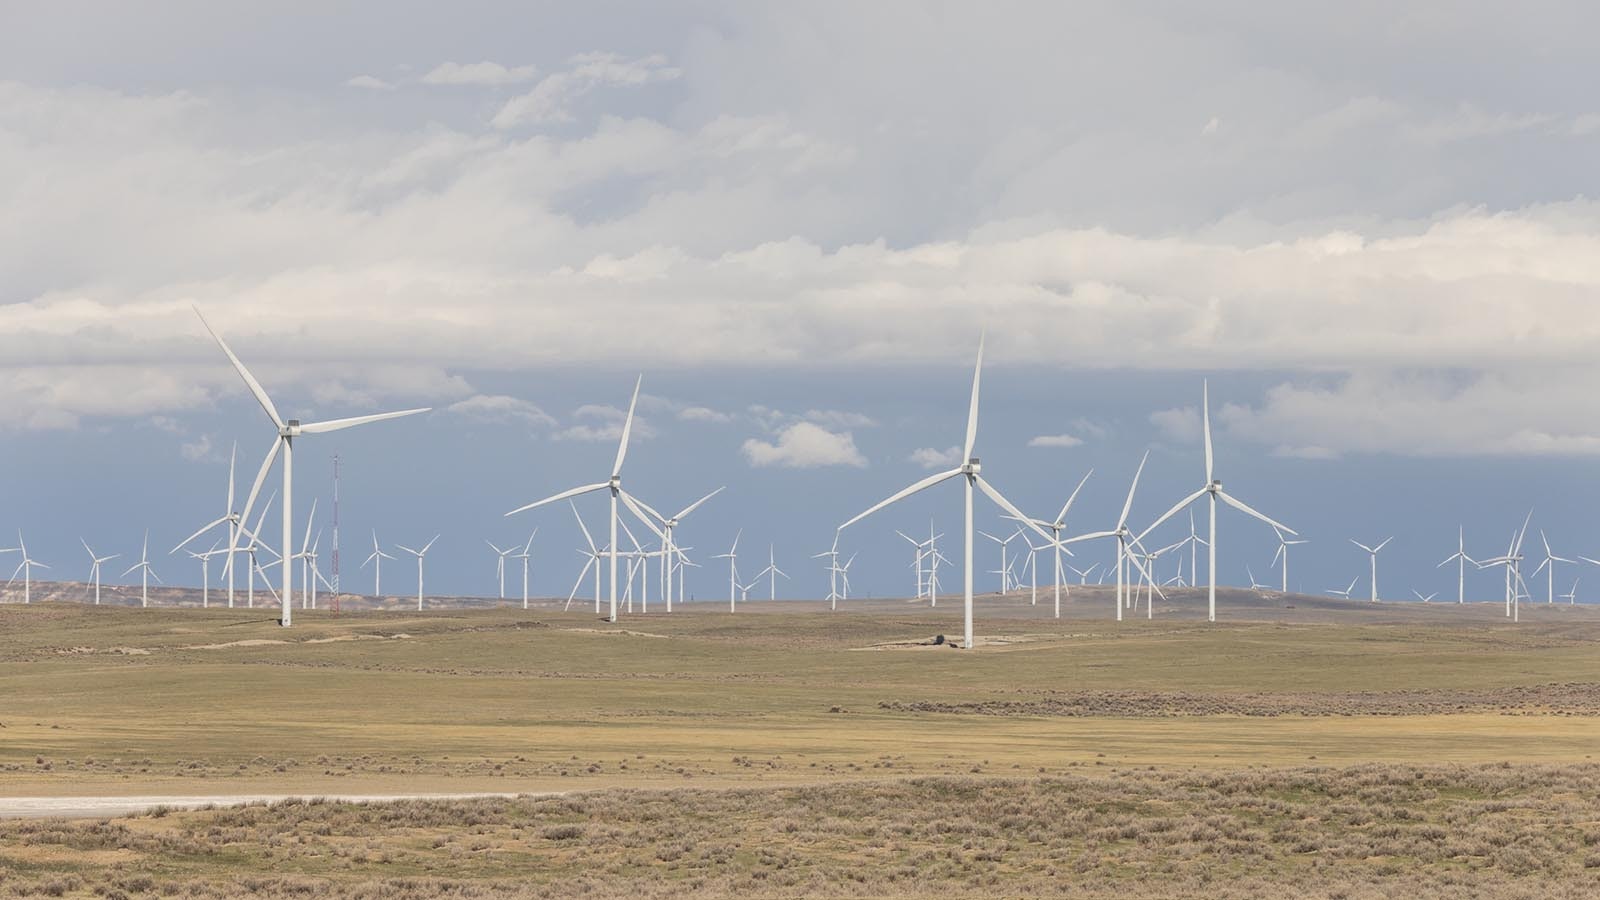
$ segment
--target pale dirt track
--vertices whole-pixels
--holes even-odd
[[[407,800],[461,800],[486,798],[507,799],[525,795],[514,793],[422,793],[416,794],[355,795],[289,794],[168,795],[77,797],[0,797],[0,819],[49,818],[101,818],[136,815],[158,808],[187,809],[278,803],[293,799],[312,799],[348,803],[383,803]],[[549,794],[525,796],[551,796]]]

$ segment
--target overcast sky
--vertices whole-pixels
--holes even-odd
[[[508,542],[538,524],[536,591],[566,594],[580,537],[564,509],[502,520],[502,511],[608,472],[620,410],[641,370],[646,390],[627,483],[656,506],[678,508],[721,483],[730,486],[682,534],[701,557],[724,550],[740,526],[754,545],[778,542],[786,596],[818,596],[826,580],[806,555],[827,548],[835,525],[940,463],[960,440],[973,355],[983,328],[990,348],[980,452],[999,487],[1028,510],[1052,514],[1089,467],[1081,529],[1110,527],[1140,453],[1155,448],[1133,519],[1147,521],[1201,481],[1196,413],[1202,377],[1212,377],[1221,477],[1248,502],[1309,534],[1290,580],[1318,592],[1366,570],[1349,540],[1400,534],[1384,558],[1386,594],[1455,589],[1436,568],[1464,522],[1472,552],[1498,552],[1531,506],[1562,555],[1597,554],[1590,485],[1599,448],[1600,108],[1593,4],[1348,3],[812,4],[297,3],[61,3],[0,8],[0,382],[8,465],[0,475],[0,527],[25,526],[52,576],[84,577],[79,537],[133,555],[146,525],[163,551],[221,508],[229,446],[240,441],[242,493],[272,434],[189,306],[202,307],[289,414],[308,420],[424,404],[432,415],[302,442],[296,505],[328,495],[327,456],[345,456],[345,579],[375,523],[385,544],[444,533],[428,576],[442,591],[486,592],[494,566],[483,539]],[[909,580],[891,529],[939,518],[955,557],[960,492],[951,486],[852,534],[857,591],[903,592]],[[1261,576],[1274,547],[1271,532],[1225,516],[1222,581]],[[692,590],[720,597],[727,573],[705,559]],[[167,560],[168,579],[196,581],[198,570]]]

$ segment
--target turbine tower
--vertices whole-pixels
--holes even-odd
[[[1082,488],[1093,473],[1091,468],[1083,477],[1069,497],[1054,521],[1030,520],[1035,526],[1049,529],[1053,539],[1054,575],[1055,618],[1060,618],[1060,607],[1063,579],[1062,569],[1063,565],[1062,553],[1072,554],[1061,543],[1061,534],[1064,529],[1067,515]]]
[[[51,567],[32,559],[28,552],[19,528],[19,550],[22,556],[22,560],[7,584],[13,583],[18,572],[22,573],[24,577],[24,604],[31,604],[31,571],[34,566],[46,569]]]
[[[1537,576],[1540,571],[1547,571],[1547,604],[1553,604],[1555,597],[1553,582],[1554,569],[1557,562],[1572,563],[1576,561],[1554,555],[1544,531],[1540,529],[1540,535],[1545,553],[1545,558],[1533,574]]]
[[[1287,540],[1281,531],[1274,529],[1275,534],[1279,542],[1279,547],[1272,561],[1271,565],[1277,565],[1281,557],[1282,565],[1282,592],[1288,594],[1288,548],[1294,545],[1307,544],[1307,540]]]
[[[1126,567],[1130,560],[1143,577],[1150,577],[1139,557],[1131,552],[1130,545],[1143,551],[1142,536],[1134,536],[1126,524],[1137,486],[1142,475],[1142,471],[1148,460],[1148,451],[1146,451],[1132,481],[1115,529],[1080,535],[1061,542],[1066,544],[1112,537],[1117,541],[1115,566],[1116,570],[1116,621],[1122,621],[1124,609],[1132,592],[1125,597]]]
[[[1216,579],[1217,531],[1216,524],[1217,504],[1219,500],[1281,531],[1299,537],[1297,532],[1267,517],[1224,491],[1221,480],[1214,478],[1214,456],[1209,417],[1209,383],[1203,383],[1203,404],[1202,415],[1206,484],[1199,490],[1179,502],[1140,534],[1141,539],[1172,516],[1200,498],[1209,496],[1208,511],[1210,521],[1208,551],[1208,621],[1216,622]]]
[[[955,469],[930,476],[892,495],[841,525],[841,530],[898,501],[949,479],[963,477],[964,486],[964,649],[973,649],[973,543],[975,531],[973,524],[973,495],[975,489],[980,489],[1005,512],[1024,522],[1041,536],[1056,543],[1049,533],[1028,521],[1025,515],[982,477],[980,461],[973,453],[977,436],[980,385],[984,345],[984,340],[980,338],[970,401],[962,465]]]
[[[716,555],[710,558],[716,559],[725,558],[729,559],[730,571],[730,612],[735,612],[737,607],[738,592],[740,585],[737,579],[737,545],[742,534],[742,528],[736,532],[736,536],[728,553]]]
[[[228,591],[228,608],[234,607],[234,575],[231,563],[236,542],[235,533],[243,518],[234,510],[235,488],[235,467],[237,448],[236,441],[230,453],[229,475],[226,506],[223,516],[205,525],[169,551],[169,555],[175,553],[211,529],[220,525],[227,524],[229,531],[228,541],[229,549],[222,551],[228,554],[228,562],[225,566]]]
[[[514,554],[512,558],[520,559],[522,563],[522,608],[526,611],[529,607],[529,563],[531,555],[531,545],[539,529],[535,528],[531,533],[527,542],[521,553]]]
[[[240,520],[247,520],[264,481],[278,455],[283,454],[283,492],[285,499],[282,515],[282,589],[279,595],[281,606],[280,626],[290,627],[292,618],[293,576],[292,530],[293,439],[303,435],[327,433],[363,424],[427,412],[427,407],[304,424],[296,419],[284,420],[261,385],[195,307],[196,314],[231,362],[274,426],[276,434],[248,495]],[[238,536],[236,528],[229,549],[229,567],[237,548]]]

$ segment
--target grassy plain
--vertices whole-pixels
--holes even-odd
[[[1389,873],[1421,894],[1464,884],[1509,897],[1543,878],[1552,896],[1600,891],[1600,812],[1593,755],[1600,744],[1600,609],[1535,606],[1512,626],[1493,604],[1387,605],[1229,595],[1220,624],[1199,622],[1199,592],[1179,593],[1153,620],[1109,621],[1109,599],[1079,590],[1061,620],[1015,596],[981,603],[977,652],[927,645],[933,635],[959,633],[959,605],[930,610],[887,600],[830,613],[817,604],[752,605],[734,616],[709,603],[605,625],[588,613],[506,608],[302,613],[288,632],[260,610],[137,609],[57,603],[0,606],[0,795],[492,792],[566,792],[555,798],[406,806],[432,825],[384,825],[395,813],[333,804],[272,810],[189,812],[100,824],[10,823],[0,835],[0,872],[18,889],[137,893],[114,884],[112,864],[166,887],[243,892],[241,876],[260,877],[257,894],[294,893],[294,877],[327,879],[342,892],[474,896],[683,893],[817,894],[1047,893],[1067,884],[1104,897],[1131,893],[1271,896],[1273,884],[1322,885],[1311,893],[1366,897],[1361,878]],[[1342,888],[1316,859],[1362,875]],[[1473,813],[1499,824],[1464,844]],[[1403,851],[1375,852],[1369,844],[1381,829]],[[1212,815],[1225,783],[1247,786]],[[394,878],[445,879],[431,886],[378,884]]]

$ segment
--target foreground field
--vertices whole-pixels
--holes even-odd
[[[1332,896],[1379,896],[1378,881],[1443,896],[1468,884],[1490,896],[1592,896],[1600,815],[1593,755],[1600,740],[1600,609],[1539,607],[1511,626],[1492,604],[1431,607],[1230,598],[1230,621],[1208,626],[1187,608],[1120,623],[1106,620],[1103,597],[1084,591],[1062,621],[1018,598],[985,598],[978,651],[954,651],[931,640],[959,629],[959,610],[880,602],[830,614],[813,604],[755,606],[735,616],[703,607],[600,624],[589,614],[513,609],[306,613],[286,632],[259,611],[91,607],[61,603],[0,606],[0,808],[6,796],[537,793],[559,796],[359,808],[333,804],[189,812],[111,822],[0,825],[0,870],[15,891],[112,892],[159,884],[190,892],[290,894],[323,877],[353,896],[696,893],[876,894],[1077,892],[1273,896],[1287,883]]]
[[[22,895],[336,896],[377,898],[634,896],[939,896],[1004,895],[1096,897],[1387,897],[1580,898],[1600,893],[1600,767],[1427,767],[1375,765],[1198,773],[1125,769],[1020,779],[924,778],[800,787],[654,791],[614,790],[552,798],[400,803],[370,806],[315,802],[153,815],[108,822],[29,821],[0,824],[1,888]]]

